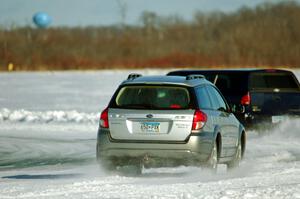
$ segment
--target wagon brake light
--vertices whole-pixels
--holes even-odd
[[[198,130],[202,129],[207,121],[207,115],[203,112],[200,110],[195,110],[194,117],[193,115],[192,131]]]
[[[108,113],[108,108],[107,108],[103,110],[100,117],[100,126],[103,128],[109,128]]]

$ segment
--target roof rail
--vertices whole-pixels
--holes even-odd
[[[131,74],[129,74],[127,80],[133,80],[137,78],[143,76],[141,74],[133,73]]]
[[[206,77],[204,75],[196,74],[190,74],[192,75],[187,75],[186,78],[186,80],[202,79]]]

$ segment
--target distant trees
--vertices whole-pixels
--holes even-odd
[[[125,24],[126,11],[124,5],[119,1],[124,13],[122,15],[123,19],[122,26],[71,28],[62,27],[41,30],[29,27],[22,27],[9,30],[0,29],[0,70],[6,70],[9,63],[13,63],[17,70],[56,70],[79,69],[125,68],[150,67],[190,67],[229,66],[233,67],[264,66],[281,66],[300,67],[300,5],[291,1],[274,4],[263,4],[253,9],[244,7],[234,13],[213,12],[209,13],[196,13],[192,22],[185,21],[178,16],[163,17],[148,11],[143,12],[140,18],[141,26],[129,26]]]

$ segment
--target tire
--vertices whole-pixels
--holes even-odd
[[[238,144],[236,152],[234,156],[233,160],[227,163],[227,167],[228,169],[232,169],[237,167],[239,166],[242,159],[242,148],[241,139]]]
[[[212,151],[207,163],[207,165],[212,171],[216,171],[217,170],[218,160],[219,159],[218,154],[217,142],[215,140],[214,143]]]
[[[111,160],[102,158],[98,158],[98,162],[101,170],[102,170],[106,172],[112,172],[116,171],[117,167],[115,166]]]
[[[96,158],[100,168],[100,170],[102,170],[106,172],[111,172],[116,170],[116,167],[110,159],[108,158],[103,157],[100,153],[98,149],[98,145],[97,144],[96,151]]]
[[[118,172],[123,175],[126,176],[138,176],[142,174],[142,169],[143,169],[142,165],[136,164],[132,165],[128,165],[118,166],[117,168],[117,172]]]
[[[139,163],[133,164],[127,164],[117,163],[109,159],[100,158],[99,160],[98,158],[98,162],[100,166],[100,169],[109,174],[114,173],[120,174],[126,176],[134,176],[141,175],[143,167],[142,164],[137,164]]]

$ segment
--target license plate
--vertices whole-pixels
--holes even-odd
[[[287,116],[272,116],[272,123],[277,123],[285,121],[288,119]]]
[[[141,130],[144,132],[148,132],[152,133],[150,132],[158,133],[160,130],[160,123],[158,122],[143,122],[145,123],[141,123]]]

